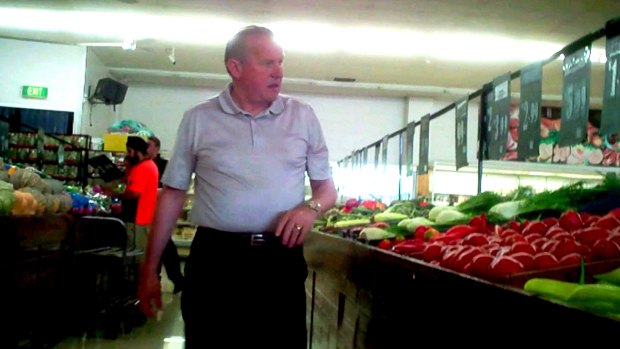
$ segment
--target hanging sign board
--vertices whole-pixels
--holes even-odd
[[[455,119],[455,162],[457,170],[460,168],[468,165],[467,156],[467,131],[468,95],[456,102]]]
[[[591,64],[590,61],[590,46],[587,46],[569,55],[564,59],[563,66],[563,89],[561,119],[558,144],[560,147],[573,145],[582,143],[585,139],[587,134],[587,130],[589,107]]]
[[[383,137],[381,145],[381,149],[382,163],[384,171],[387,171],[387,167],[388,147],[388,142],[389,138],[387,135]]]
[[[484,108],[483,121],[484,132],[482,134],[484,140],[483,144],[484,146],[482,150],[482,159],[489,159],[489,140],[493,138],[492,131],[491,122],[493,111],[493,104],[494,94],[492,88],[484,89],[488,91],[482,93],[481,100]]]
[[[539,62],[524,68],[521,72],[521,85],[520,89],[521,93],[521,98],[519,110],[519,122],[518,145],[517,154],[518,160],[523,161],[529,158],[539,156],[539,149],[541,126],[541,121],[540,117],[541,113],[542,85],[542,66]]]
[[[430,116],[431,115],[426,115],[421,118],[420,125],[420,134],[419,155],[418,174],[424,174],[428,173],[429,147]]]
[[[367,166],[368,162],[368,148],[364,148],[363,150],[362,163],[363,168],[365,168]]]
[[[507,73],[494,79],[493,84],[493,92],[492,111],[488,125],[488,136],[491,138],[487,138],[488,146],[488,157],[492,160],[500,160],[505,153],[508,134],[508,127],[510,107],[511,98],[510,89],[510,73]]]
[[[414,144],[415,124],[416,123],[412,122],[407,125],[406,132],[406,152],[405,150],[406,158],[405,162],[406,166],[406,176],[413,176],[413,158]]]
[[[605,80],[601,121],[600,133],[605,136],[617,133],[620,133],[620,62],[620,34],[610,38],[608,36],[606,43],[606,55],[607,59],[605,71]]]
[[[374,158],[375,156],[374,163],[375,170],[378,170],[379,164],[380,149],[381,143],[378,143],[375,145]]]

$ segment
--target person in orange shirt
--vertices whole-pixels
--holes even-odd
[[[146,140],[140,137],[134,136],[129,136],[126,145],[127,154],[125,158],[129,170],[127,175],[125,192],[116,196],[123,200],[122,209],[127,228],[128,236],[128,247],[146,250],[148,230],[154,215],[157,200],[159,176],[156,164],[148,157],[147,152],[148,145]]]

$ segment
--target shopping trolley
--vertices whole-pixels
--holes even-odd
[[[136,307],[137,301],[137,285],[140,260],[144,254],[143,250],[135,249],[132,244],[128,244],[127,238],[128,234],[124,222],[117,218],[105,217],[86,216],[77,220],[75,228],[75,245],[74,262],[76,277],[76,285],[79,319],[81,330],[92,336],[102,336],[108,338],[115,338],[121,333],[129,333],[133,327],[142,324],[145,320]]]

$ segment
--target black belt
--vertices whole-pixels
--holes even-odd
[[[235,232],[230,232],[222,231],[207,227],[198,227],[197,234],[201,234],[201,239],[230,246],[232,245],[239,246],[268,246],[281,244],[280,238],[269,232],[257,233]]]

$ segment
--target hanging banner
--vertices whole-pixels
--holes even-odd
[[[491,122],[493,111],[493,103],[494,95],[492,87],[488,89],[488,93],[483,91],[481,98],[481,102],[484,109],[483,120],[483,130],[484,130],[481,134],[483,138],[484,142],[483,141],[482,158],[485,159],[489,159],[489,140],[493,138],[492,131]]]
[[[386,136],[384,136],[381,143],[382,161],[384,172],[387,171],[387,167],[388,149],[388,142],[389,138],[386,134]]]
[[[590,85],[591,66],[590,59],[591,50],[589,45],[569,55],[564,59],[563,68],[564,72],[563,81],[563,94],[561,116],[561,120],[558,143],[560,147],[568,146],[583,143],[587,135],[587,129],[589,109]]]
[[[517,144],[517,156],[518,160],[523,161],[530,158],[539,156],[539,149],[541,129],[541,121],[540,117],[541,113],[542,87],[542,65],[538,62],[523,69],[520,76],[521,84],[520,90],[521,94],[521,98],[519,110],[519,128]]]
[[[488,158],[492,160],[500,160],[505,153],[508,134],[508,126],[511,100],[510,95],[510,73],[507,73],[494,79],[493,84],[493,90],[492,111],[488,125],[489,130],[487,139],[488,145]]]
[[[599,132],[602,135],[606,136],[620,132],[620,76],[619,72],[620,50],[620,34],[611,38],[608,37],[606,43],[606,55],[607,59],[605,73],[605,80],[603,100],[603,106],[601,118],[601,126]]]
[[[367,167],[368,163],[368,152],[369,148],[368,147],[363,149],[362,162],[362,167],[365,168]]]
[[[455,119],[455,162],[457,171],[460,168],[468,165],[467,156],[467,128],[468,106],[468,95],[456,102]]]
[[[429,146],[430,120],[430,114],[427,115],[422,117],[420,123],[420,133],[419,156],[419,162],[417,172],[419,175],[428,173]]]
[[[413,160],[414,142],[415,126],[415,122],[412,122],[407,125],[406,132],[406,152],[405,150],[406,158],[405,162],[406,166],[406,176],[413,176]]]
[[[377,171],[379,166],[380,149],[381,143],[377,143],[375,146],[374,157],[374,165],[375,171]]]

